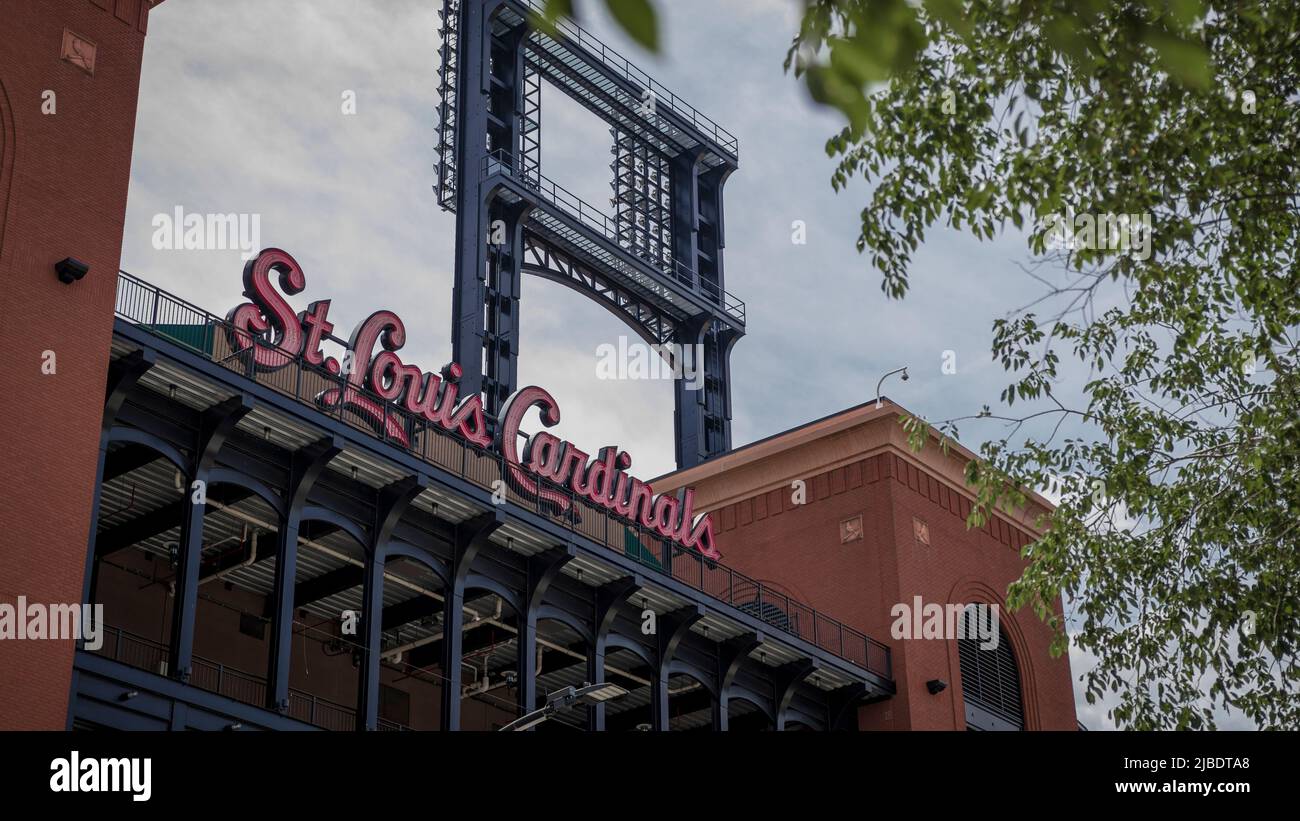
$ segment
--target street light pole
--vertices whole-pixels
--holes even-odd
[[[878,382],[876,391],[877,395],[876,400],[876,408],[879,409],[882,405],[880,389],[886,379],[893,374],[902,373],[902,381],[908,381],[907,366],[903,366],[887,373],[882,376]]]

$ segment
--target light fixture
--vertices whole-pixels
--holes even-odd
[[[71,257],[67,257],[56,263],[54,267],[60,281],[65,284],[70,284],[83,278],[89,272],[89,265],[81,261]]]
[[[625,695],[629,692],[619,685],[612,683],[603,683],[605,684],[593,685],[585,684],[580,690],[576,691],[577,703],[588,704],[602,703]]]
[[[591,684],[585,683],[581,688],[566,687],[549,694],[545,705],[501,727],[499,731],[525,731],[542,723],[560,712],[569,710],[577,706],[598,704],[627,695],[628,691],[619,685],[611,683]]]
[[[907,366],[903,366],[887,373],[882,376],[878,382],[876,390],[876,409],[882,407],[882,399],[880,391],[884,381],[890,376],[897,373],[902,373],[901,378],[903,382],[908,381]]]
[[[947,687],[947,683],[941,679],[932,679],[926,682],[926,686],[928,691],[931,695],[935,695],[944,691]]]

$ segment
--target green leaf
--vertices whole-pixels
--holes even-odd
[[[1208,88],[1210,84],[1210,64],[1208,52],[1200,43],[1180,38],[1164,32],[1156,31],[1147,34],[1147,42],[1154,47],[1164,68],[1185,86],[1200,89]]]
[[[659,48],[659,37],[658,22],[655,10],[649,0],[604,0],[611,15],[631,38],[651,52],[657,52]]]
[[[561,18],[576,18],[572,0],[545,0],[544,6],[540,14],[534,12],[530,14],[530,22],[535,28],[552,36],[557,35],[556,24]]]
[[[924,8],[935,19],[949,26],[963,36],[969,36],[972,30],[972,25],[961,0],[924,0]]]

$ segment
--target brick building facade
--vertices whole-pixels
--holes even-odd
[[[13,602],[19,594],[45,602],[82,602],[86,538],[91,524],[117,272],[120,260],[142,59],[151,0],[5,0],[0,15],[0,316],[0,347],[7,395],[22,398],[0,436],[0,524],[0,601]],[[12,728],[51,728],[65,725],[73,648],[68,643],[6,642],[0,648],[0,713]],[[66,285],[56,276],[55,264],[69,256],[90,266],[82,280]]]
[[[694,487],[697,508],[714,513],[723,560],[741,572],[786,589],[789,595],[891,645],[897,693],[892,699],[860,707],[859,724],[862,729],[963,729],[967,723],[956,640],[891,639],[892,607],[921,599],[925,604],[999,604],[1001,625],[1010,643],[1019,674],[1026,729],[1073,729],[1077,727],[1068,659],[1050,656],[1051,630],[1028,611],[1008,612],[1005,605],[1006,588],[1023,570],[1019,550],[1035,536],[1034,519],[1049,508],[1040,497],[1015,522],[999,513],[980,530],[968,530],[965,523],[972,502],[962,477],[970,452],[956,446],[945,456],[934,441],[917,454],[909,448],[899,420],[900,407],[886,400],[880,409],[868,403],[760,441],[693,468],[656,479],[655,488]],[[939,679],[949,686],[931,695],[926,682]]]

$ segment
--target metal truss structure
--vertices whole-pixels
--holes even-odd
[[[464,367],[463,391],[482,391],[490,415],[516,390],[521,276],[526,273],[561,282],[608,308],[643,339],[672,351],[703,351],[703,385],[695,390],[679,379],[675,391],[676,462],[685,468],[730,449],[730,350],[745,331],[745,305],[725,290],[722,257],[724,243],[722,187],[738,162],[737,139],[582,29],[564,20],[550,33],[530,26],[530,16],[542,10],[537,0],[443,0],[438,179],[439,203],[457,214],[456,261],[452,325],[453,357]],[[541,88],[543,80],[582,105],[610,126],[611,216],[541,174]]]

